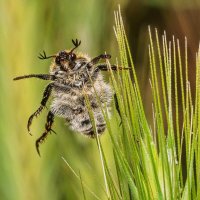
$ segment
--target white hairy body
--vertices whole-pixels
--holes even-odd
[[[105,82],[101,73],[94,65],[89,69],[84,66],[91,61],[86,55],[81,54],[77,54],[77,58],[75,61],[74,67],[71,70],[66,61],[65,65],[65,69],[69,69],[66,71],[61,70],[59,66],[53,63],[50,70],[50,74],[57,76],[57,81],[54,82],[55,87],[54,87],[52,92],[53,100],[51,104],[51,112],[55,115],[64,118],[67,122],[72,130],[86,135],[94,138],[94,132],[88,110],[88,107],[86,103],[86,95],[88,99],[93,113],[93,114],[98,134],[103,133],[106,127],[106,125],[101,108],[109,110],[110,104],[113,94],[110,85]]]

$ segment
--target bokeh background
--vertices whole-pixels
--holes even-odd
[[[54,128],[58,134],[51,134],[41,148],[41,159],[37,154],[35,148],[35,141],[44,130],[44,125],[48,111],[46,110],[33,122],[32,129],[33,137],[28,134],[26,128],[28,118],[38,107],[42,97],[43,90],[47,82],[35,79],[23,80],[17,82],[11,81],[15,76],[33,73],[48,73],[50,60],[42,61],[37,58],[38,53],[44,50],[50,55],[60,50],[72,47],[71,38],[77,38],[83,41],[78,51],[87,52],[92,58],[106,51],[111,54],[113,64],[118,55],[116,42],[113,30],[114,20],[114,10],[118,10],[118,4],[120,4],[133,56],[141,85],[140,85],[146,107],[146,113],[150,112],[151,107],[150,100],[148,58],[147,50],[148,46],[148,39],[147,26],[156,27],[161,34],[165,29],[170,40],[172,34],[184,41],[187,35],[189,48],[190,78],[193,85],[195,53],[199,45],[200,31],[199,27],[200,21],[200,1],[195,1],[133,0],[103,0],[99,1],[89,0],[78,0],[74,1],[68,0],[42,0],[0,0],[0,199],[6,200],[45,199],[52,200],[83,199],[80,181],[76,178],[62,159],[63,156],[78,174],[80,170],[82,179],[94,193],[102,199],[106,197],[103,184],[103,175],[97,146],[95,141],[71,132],[65,125],[63,119],[56,118]],[[109,135],[105,133],[101,140],[111,169],[115,172],[112,156],[112,147],[109,139]],[[86,192],[87,199],[95,199],[90,193]],[[112,126],[116,126],[114,120]]]

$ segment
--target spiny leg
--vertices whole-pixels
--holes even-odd
[[[121,121],[119,125],[120,127],[122,123],[121,111],[120,113],[119,105],[116,93],[114,95],[114,101],[116,109],[119,115]]]
[[[108,65],[106,64],[100,64],[96,66],[93,71],[91,76],[92,80],[95,80],[97,77],[99,73],[99,71],[108,71],[109,69]],[[119,67],[115,65],[111,65],[110,68],[111,66],[111,70],[117,71],[118,70],[130,70],[130,68],[124,67]]]
[[[28,74],[30,75],[25,75],[16,77],[12,80],[18,80],[30,78],[36,78],[44,80],[54,80],[57,78],[53,75],[45,74]]]
[[[112,71],[113,69],[114,71],[121,70],[131,70],[131,68],[127,67],[121,67],[114,65],[110,65]],[[106,64],[100,64],[96,67],[100,70],[103,71],[108,71],[109,69],[108,65]]]
[[[29,117],[27,127],[29,134],[31,134],[30,131],[30,127],[32,123],[33,118],[38,116],[42,111],[46,105],[47,102],[49,98],[53,87],[53,83],[49,83],[51,84],[48,84],[43,93],[43,96],[40,107]]]
[[[110,59],[111,57],[111,55],[107,54],[102,54],[92,59],[87,65],[88,68],[90,68],[94,65],[98,63],[100,60],[101,59]]]
[[[36,149],[40,157],[39,145],[44,141],[47,136],[49,132],[53,131],[55,133],[51,128],[54,121],[54,114],[50,111],[47,116],[47,120],[45,126],[45,132],[40,136],[42,137],[39,137],[36,141],[35,146],[36,144]]]

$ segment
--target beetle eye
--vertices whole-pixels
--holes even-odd
[[[72,53],[69,55],[70,60],[73,61],[76,59],[76,54]]]

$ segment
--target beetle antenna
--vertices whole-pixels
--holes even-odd
[[[46,54],[44,50],[42,55],[42,53],[39,54],[38,58],[44,60],[44,59],[48,59],[54,57],[56,57],[56,55],[46,56]]]
[[[82,40],[79,41],[78,39],[74,40],[72,38],[72,42],[74,45],[75,47],[69,52],[72,53],[79,45],[80,47],[81,41]]]

